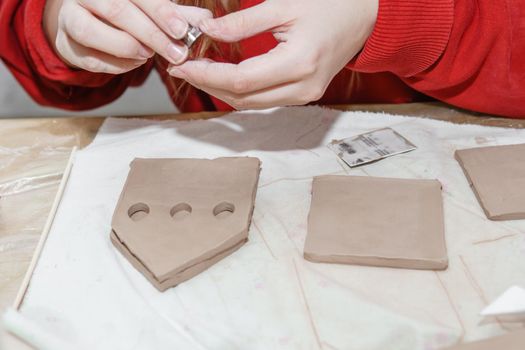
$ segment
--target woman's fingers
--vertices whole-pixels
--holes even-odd
[[[63,0],[56,7],[50,6],[52,14],[50,22],[57,26],[50,29],[48,34],[58,53],[72,66],[96,72],[104,72],[118,74],[131,70],[142,64],[156,52],[173,64],[179,64],[186,60],[189,50],[179,39],[185,36],[189,24],[196,25],[202,20],[213,16],[209,10],[188,6],[180,6],[168,0]]]
[[[180,6],[169,0],[131,0],[135,5],[143,11],[165,32],[175,39],[182,39],[188,30],[188,23],[196,25],[206,18],[212,18],[212,14],[209,10],[197,7],[187,6]]]
[[[307,49],[299,62],[297,58],[297,49],[293,50],[283,43],[264,55],[254,57],[237,64],[222,63],[203,60],[196,60],[188,61],[179,66],[171,67],[168,72],[172,75],[186,80],[190,83],[215,89],[224,90],[239,94],[247,93],[286,83],[308,78],[315,73],[315,62],[317,58]]]
[[[276,1],[269,1],[267,0],[258,5],[214,19],[204,19],[199,26],[206,34],[218,40],[228,42],[235,42],[275,28],[284,25],[282,14],[282,10]]]
[[[132,70],[142,65],[147,61],[146,59],[138,60],[115,57],[88,47],[83,46],[73,40],[63,32],[59,32],[56,41],[57,49],[60,53],[63,59],[71,66],[93,72],[115,74],[121,74]]]
[[[164,32],[169,34],[172,38],[181,39],[186,33],[188,26],[187,22],[180,17],[177,12],[177,5],[168,0],[130,0],[134,4],[148,15]]]
[[[80,0],[81,4],[88,10],[107,21],[116,27],[130,34],[135,38],[152,49],[173,64],[177,64],[182,62],[187,58],[188,50],[186,46],[178,42],[173,41],[141,10],[128,0]]]
[[[253,109],[262,109],[279,106],[302,105],[318,100],[323,96],[327,84],[323,85],[308,83],[309,82],[296,82],[273,87],[269,89],[265,89],[250,93],[242,94],[233,93],[229,91],[211,88],[206,86],[200,86],[196,84],[191,85],[227,103],[231,106],[238,110]],[[319,86],[326,86],[320,90]]]
[[[152,50],[138,42],[137,40],[127,33],[110,26],[96,18],[88,11],[82,7],[78,6],[72,6],[69,16],[61,18],[61,25],[69,37],[84,47],[89,47],[116,57],[135,59],[142,60],[150,58],[154,53]]]
[[[200,23],[204,20],[209,18],[213,18],[212,12],[207,9],[202,8],[193,6],[187,6],[177,5],[177,11],[179,15],[183,18],[190,24],[195,27],[198,27]]]
[[[275,38],[281,42],[276,49],[260,56],[242,62],[237,65],[203,61],[187,62],[178,67],[170,67],[169,72],[174,75],[240,109],[253,108],[263,108],[272,106],[303,104],[320,99],[329,83],[333,78],[359,51],[372,31],[377,13],[377,1],[348,0],[344,1],[331,1],[307,0],[300,1],[288,0],[266,0],[255,6],[215,19],[204,19],[199,28],[214,39],[227,42],[235,42],[265,31],[271,30]]]

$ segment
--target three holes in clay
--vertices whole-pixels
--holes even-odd
[[[129,208],[128,212],[128,216],[134,221],[139,221],[145,218],[149,214],[150,210],[149,206],[144,203],[136,203]],[[226,218],[232,215],[235,211],[235,207],[232,203],[228,202],[221,202],[215,206],[213,210],[213,214],[216,218],[221,219]],[[179,203],[173,207],[170,211],[170,215],[173,219],[178,220],[182,219],[188,216],[192,213],[192,208],[189,204],[185,203]]]

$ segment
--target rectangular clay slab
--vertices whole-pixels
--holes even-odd
[[[345,176],[320,176],[313,179],[311,208],[308,219],[308,230],[304,250],[305,259],[315,262],[350,264],[417,269],[427,269],[440,270],[448,267],[448,261],[444,236],[444,227],[443,208],[440,183],[435,180],[414,180]]]
[[[260,169],[260,162],[257,158],[241,157],[212,159],[135,159],[130,166],[130,171],[113,217],[111,239],[119,251],[160,290],[170,287],[190,278],[237,249],[248,239],[248,231],[251,221]]]
[[[491,220],[514,220],[525,219],[525,143],[516,145],[494,146],[459,150],[455,152],[455,156],[462,168],[477,198],[487,217]]]

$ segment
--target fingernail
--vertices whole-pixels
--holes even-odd
[[[185,46],[178,46],[174,44],[169,44],[167,50],[167,52],[172,61],[173,64],[177,64],[180,63],[186,59],[188,50]]]
[[[168,24],[173,36],[177,39],[179,39],[183,37],[186,33],[188,27],[187,23],[186,23],[179,19],[175,18],[174,18],[170,20]]]
[[[168,69],[168,73],[172,76],[182,79],[184,79],[186,78],[186,74],[180,69],[176,67],[172,67]]]
[[[141,58],[148,59],[153,56],[154,51],[146,47],[142,46],[141,46],[139,50],[139,54]]]

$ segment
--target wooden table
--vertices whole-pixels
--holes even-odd
[[[105,118],[97,117],[83,118],[36,118],[0,119],[0,204],[0,313],[12,303],[28,266],[55,196],[71,150],[75,146],[82,148],[91,142]],[[334,108],[347,111],[352,110],[379,112],[428,118],[462,124],[474,124],[512,128],[525,128],[525,120],[499,118],[467,112],[438,103],[422,103],[418,104],[330,106]],[[139,117],[162,120],[169,119],[183,120],[204,119],[219,117],[225,113],[216,112],[202,112],[204,113],[148,116]],[[6,342],[9,347],[21,349],[28,348],[9,336]]]

